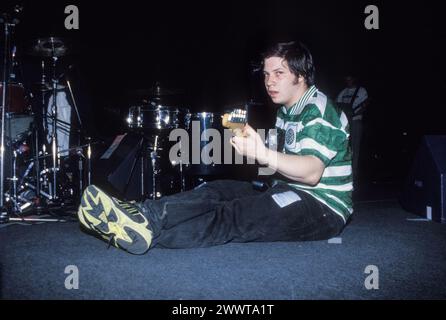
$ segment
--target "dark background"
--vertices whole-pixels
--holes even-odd
[[[399,181],[405,176],[423,134],[439,134],[445,131],[443,112],[444,100],[441,95],[445,88],[443,52],[440,45],[445,37],[440,11],[427,1],[419,2],[415,5],[393,1],[265,1],[129,1],[118,2],[92,1],[23,1],[24,12],[14,34],[23,73],[23,82],[28,85],[39,79],[39,59],[25,54],[31,40],[52,35],[66,38],[73,50],[69,56],[62,58],[59,73],[72,64],[70,75],[73,79],[75,93],[87,131],[95,137],[112,136],[125,130],[123,118],[129,107],[138,102],[129,95],[129,90],[151,88],[157,80],[166,87],[182,89],[184,93],[178,103],[194,111],[221,112],[224,108],[253,99],[264,104],[257,112],[274,115],[274,107],[270,105],[264,93],[261,75],[252,73],[252,62],[259,62],[259,54],[269,43],[297,39],[307,44],[313,54],[316,66],[316,81],[318,88],[334,99],[343,86],[342,77],[352,71],[358,74],[372,99],[365,121],[366,128],[361,162],[364,176],[370,180]],[[64,30],[65,5],[77,4],[80,15],[80,30]],[[364,8],[369,4],[377,5],[379,10],[379,30],[366,30]],[[8,11],[17,1],[2,1],[3,11]]]

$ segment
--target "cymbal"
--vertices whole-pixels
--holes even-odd
[[[53,89],[52,84],[49,82],[36,82],[32,84],[32,86],[33,90],[38,91],[45,92],[54,90]],[[61,84],[57,84],[56,90],[62,90],[66,89],[66,86]]]
[[[176,89],[169,89],[159,86],[161,85],[157,85],[153,87],[146,89],[138,89],[130,90],[128,94],[133,95],[139,97],[148,97],[155,98],[160,97],[173,96],[183,94],[182,90]]]
[[[56,37],[48,37],[44,38],[39,38],[33,41],[29,52],[31,55],[43,57],[61,57],[67,55],[69,52],[68,46],[62,38]]]
[[[48,82],[36,82],[32,84],[32,88],[37,91],[43,91],[43,92],[51,90],[52,88],[51,84]]]

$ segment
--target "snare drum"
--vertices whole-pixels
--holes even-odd
[[[159,105],[155,106],[151,105],[143,105],[141,106],[133,106],[129,108],[129,112],[126,121],[129,128],[134,130],[151,131],[161,131],[170,130],[178,128],[186,128],[187,123],[188,109],[182,108],[165,106]]]
[[[7,103],[8,107],[6,111],[13,114],[24,114],[28,112],[29,106],[23,85],[19,83],[9,83],[7,87],[7,96],[8,100]],[[4,84],[0,83],[0,101],[2,101],[3,95],[3,85]]]

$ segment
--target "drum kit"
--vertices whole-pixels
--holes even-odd
[[[39,58],[42,79],[28,89],[14,73],[17,66],[16,48],[11,41],[12,30],[19,21],[4,13],[0,18],[0,23],[5,27],[3,70],[3,75],[0,87],[1,110],[0,129],[1,136],[0,145],[0,223],[10,220],[10,213],[19,215],[31,209],[36,209],[38,213],[54,207],[63,208],[68,204],[76,202],[86,185],[91,184],[91,166],[92,145],[96,144],[82,132],[82,123],[70,83],[64,73],[60,73],[60,61],[72,52],[67,40],[52,36],[35,39],[27,45],[26,54]],[[213,112],[192,112],[186,107],[165,102],[182,93],[178,90],[168,89],[156,83],[151,89],[134,90],[133,94],[139,97],[140,104],[130,106],[126,117],[127,131],[135,133],[142,138],[137,157],[141,164],[138,168],[141,181],[138,199],[158,199],[166,195],[184,191],[206,181],[206,177],[224,173],[216,163],[193,163],[174,160],[170,161],[169,152],[173,144],[181,143],[181,139],[174,141],[169,140],[170,133],[176,129],[185,129],[193,139],[191,132],[193,121],[199,122],[200,151],[209,140],[205,133],[209,129],[215,129],[222,132],[221,115]],[[71,111],[67,117],[58,95],[61,91],[67,94],[76,113],[79,127],[77,145],[73,147],[67,141],[71,131],[70,122]],[[66,169],[66,163],[77,163],[77,168]],[[130,175],[134,174],[137,167],[134,162]],[[124,189],[129,187],[129,177]],[[75,162],[70,160],[76,156]],[[188,144],[188,151],[192,150]]]
[[[69,137],[71,129],[66,113],[60,104],[60,91],[68,91],[76,112],[80,129],[82,124],[69,80],[58,73],[58,62],[70,53],[68,41],[57,37],[46,37],[35,39],[28,44],[25,54],[39,58],[41,65],[41,81],[27,87],[17,71],[22,70],[16,55],[16,49],[11,40],[12,30],[19,21],[4,14],[0,22],[5,28],[2,82],[0,86],[1,114],[0,128],[1,136],[0,223],[10,220],[9,214],[19,215],[32,209],[36,209],[38,213],[46,209],[65,208],[73,201],[75,195],[82,191],[84,178],[89,178],[91,148],[92,142],[86,138],[87,143],[71,147],[63,140]],[[68,168],[68,159],[74,156],[79,158],[79,172],[73,172],[73,168]],[[78,177],[78,183],[73,177]],[[68,119],[72,116],[69,111]]]
[[[187,132],[188,136],[193,138],[192,131],[193,125],[196,121],[199,129],[196,136],[200,140],[198,154],[200,158],[201,151],[209,141],[206,136],[207,129],[214,129],[222,133],[221,114],[210,112],[191,112],[189,108],[182,106],[167,105],[162,102],[181,94],[181,90],[165,89],[157,82],[153,88],[146,90],[137,90],[137,94],[141,96],[142,104],[129,107],[126,124],[129,131],[139,134],[143,139],[139,153],[141,164],[140,168],[142,181],[137,199],[158,199],[166,195],[184,191],[194,187],[212,177],[223,173],[222,167],[215,163],[202,163],[194,164],[189,160],[182,162],[181,152],[185,151],[188,155],[192,154],[192,147],[187,141],[187,145],[181,146],[181,137],[176,141],[171,141],[169,137],[172,130],[183,129]],[[177,160],[171,159],[169,152],[173,145],[178,143],[180,144]]]

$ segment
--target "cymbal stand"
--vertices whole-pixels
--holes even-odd
[[[42,101],[41,102],[42,109],[41,119],[35,118],[35,122],[33,125],[34,140],[33,138],[35,154],[36,161],[35,164],[36,184],[35,188],[36,198],[40,200],[41,191],[40,174],[39,151],[40,147],[39,142],[39,126],[37,122],[39,119],[43,125],[43,132],[47,132],[47,123],[45,101],[45,90],[43,90],[43,86],[46,84],[45,67],[45,62],[43,59],[41,63],[42,70],[41,87],[40,86],[41,92],[41,97]]]
[[[183,171],[183,163],[182,158],[180,153],[180,161],[179,167],[180,165],[180,179],[181,187],[180,191],[183,192],[186,190],[185,181],[185,177]],[[180,147],[179,145],[181,153],[182,148],[181,139],[181,137],[179,141]]]
[[[52,179],[53,177],[52,186],[50,183],[50,187],[49,191],[53,201],[58,199],[57,190],[57,181],[58,159],[57,131],[57,124],[58,120],[57,118],[58,114],[57,105],[57,86],[59,81],[56,75],[58,57],[56,56],[55,51],[54,43],[52,43],[52,77],[52,85],[53,97],[51,115],[52,113],[52,131],[51,135],[52,169]]]
[[[83,162],[85,157],[83,154],[82,150],[77,150],[78,160],[79,179],[79,194],[82,194],[84,188],[83,181]]]
[[[17,175],[17,170],[16,166],[17,160],[17,152],[15,149],[13,152],[13,167],[12,165],[13,171],[13,176],[10,180],[12,181],[13,191],[13,195],[12,199],[14,203],[14,211],[21,211],[17,201],[17,183],[18,179],[16,173]]]
[[[158,152],[157,154],[158,139],[158,135],[155,136],[155,141],[153,145],[153,150],[151,150],[150,155],[151,162],[152,168],[152,199],[156,201],[157,196],[156,187],[156,180],[158,173],[157,162]]]
[[[86,158],[82,150],[78,148],[77,150],[77,154],[79,157],[78,163],[79,177],[79,188],[80,196],[84,190],[84,161],[86,161],[87,177],[86,183],[85,187],[91,184],[91,152],[92,154],[91,143],[89,136],[88,138],[87,151]]]

